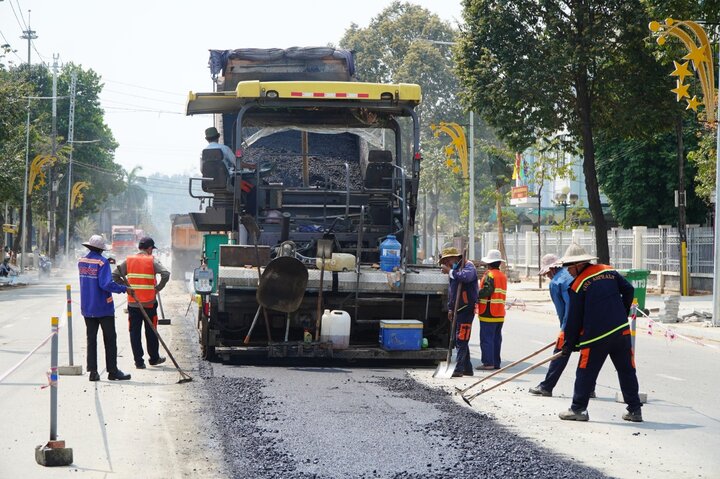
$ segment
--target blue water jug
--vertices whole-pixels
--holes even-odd
[[[394,235],[388,235],[384,241],[380,244],[380,267],[382,271],[392,272],[394,268],[399,267],[400,265],[401,246]]]

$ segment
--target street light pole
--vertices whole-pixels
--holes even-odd
[[[720,326],[720,291],[717,290],[720,288],[720,225],[717,223],[720,216],[720,126],[716,122],[716,166],[715,189],[715,205],[714,228],[714,261],[713,284],[713,304],[712,323],[715,327]],[[720,74],[718,74],[718,91],[720,91]],[[720,102],[718,102],[718,117],[720,117]],[[720,50],[719,52],[719,62],[720,60]]]
[[[30,110],[31,100],[28,96],[26,127],[26,149],[25,162],[24,183],[23,206],[22,232],[21,235],[21,252],[20,271],[23,273],[26,261],[26,246],[28,231],[27,222],[28,216],[27,212],[28,182],[29,158],[30,115]],[[28,29],[23,32],[22,39],[27,39],[28,43],[28,76],[30,76],[31,68],[31,41],[38,38],[35,31],[30,28],[29,14],[28,16]]]
[[[469,137],[468,152],[469,174],[469,209],[468,232],[469,239],[468,246],[468,259],[474,259],[475,249],[474,226],[475,226],[474,197],[474,115],[473,111],[469,111]]]
[[[68,142],[71,147],[69,154],[68,175],[66,221],[65,236],[65,258],[67,262],[69,259],[69,248],[71,235],[70,228],[71,196],[71,192],[73,183],[72,178],[72,164],[74,145],[74,123],[75,101],[75,93],[77,76],[76,72],[71,73],[70,96],[69,118],[68,133]]]

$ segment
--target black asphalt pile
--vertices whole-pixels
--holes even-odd
[[[453,401],[448,393],[426,387],[411,379],[396,380],[387,378],[379,378],[377,382],[391,391],[413,400],[431,403],[447,415],[431,424],[425,425],[425,431],[429,439],[434,438],[450,439],[450,446],[462,459],[452,464],[433,465],[428,463],[428,474],[396,473],[393,478],[412,478],[431,477],[439,479],[465,477],[500,478],[540,478],[597,479],[609,477],[596,470],[577,464],[539,447],[533,443],[512,433],[488,416],[476,412]]]
[[[552,453],[512,433],[489,417],[454,402],[448,393],[424,386],[394,370],[383,376],[330,368],[303,368],[299,370],[279,368],[265,379],[242,377],[209,377],[205,380],[214,415],[213,426],[225,448],[227,469],[237,478],[333,478],[342,477],[365,478],[547,478],[607,478],[604,474]]]
[[[311,133],[308,140],[309,148],[309,167],[310,185],[325,188],[346,190],[346,172],[344,163],[348,163],[350,171],[350,189],[359,189],[362,184],[362,180],[358,160],[357,136],[349,134],[334,135],[316,134]],[[251,162],[274,163],[276,168],[264,178],[267,182],[274,183],[282,182],[285,186],[294,187],[302,186],[302,157],[300,132],[288,131],[262,138],[253,144],[245,153],[245,159]]]

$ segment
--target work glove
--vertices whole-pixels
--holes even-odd
[[[570,345],[566,343],[565,343],[562,348],[561,351],[561,355],[564,357],[568,357],[571,355],[572,351],[572,349]]]

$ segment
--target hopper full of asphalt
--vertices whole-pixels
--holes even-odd
[[[204,374],[213,413],[213,425],[225,450],[226,462],[234,477],[277,478],[445,478],[472,477],[495,478],[605,478],[604,474],[552,453],[514,434],[490,417],[476,412],[454,401],[449,393],[421,385],[401,370],[330,367],[234,367],[214,365],[216,376],[209,367]]]

